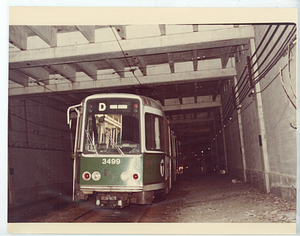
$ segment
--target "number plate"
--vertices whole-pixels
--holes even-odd
[[[102,164],[104,165],[108,165],[106,164],[111,165],[109,164],[115,165],[119,165],[121,161],[119,160],[121,159],[107,158],[103,158],[102,160]]]

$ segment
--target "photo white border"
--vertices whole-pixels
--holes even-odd
[[[114,13],[110,15],[103,12],[101,19],[102,24],[113,24],[117,23],[128,24],[132,24],[138,20],[138,23],[155,24],[162,23],[178,23],[178,12],[189,12],[187,16],[183,18],[185,23],[192,23],[195,18],[203,23],[251,23],[274,22],[295,22],[298,24],[298,17],[299,1],[293,0],[272,1],[254,0],[244,1],[240,0],[226,1],[199,1],[195,0],[191,1],[167,0],[156,1],[120,0],[103,1],[91,0],[64,0],[59,1],[47,0],[42,1],[34,0],[10,0],[6,1],[0,1],[0,20],[1,34],[0,38],[1,64],[2,77],[1,84],[1,102],[4,112],[1,119],[1,130],[6,130],[1,137],[0,147],[3,152],[3,163],[0,167],[0,172],[4,181],[0,182],[1,191],[0,218],[0,235],[6,235],[7,234],[7,124],[8,82],[8,38],[8,28],[9,22],[21,24],[48,24],[55,25],[57,21],[61,24],[73,24],[74,17],[69,23],[65,21],[72,19],[73,12],[68,13],[67,8],[72,9],[82,7],[82,10],[86,11],[90,10],[94,12],[97,7],[109,7]],[[207,234],[210,232],[205,230],[201,232],[196,229],[203,228],[203,224],[187,224],[191,231],[181,230],[184,228],[182,224],[172,226],[172,231],[162,231],[151,224],[138,224],[137,228],[129,224],[122,224],[125,230],[120,231],[108,230],[104,232],[99,230],[99,226],[93,224],[89,226],[92,234],[125,234]],[[260,230],[258,232],[254,224],[223,224],[219,227],[214,224],[205,224],[207,230],[212,229],[213,234],[264,234],[264,232],[270,234],[294,234],[294,230],[290,231],[297,224],[287,224],[287,229],[281,232],[280,228],[286,224],[269,224],[262,223]],[[27,224],[9,224],[9,229],[16,233],[45,233],[49,234],[75,233],[86,234],[89,232],[81,230],[82,224],[59,224],[62,228],[47,224]],[[9,7],[34,7],[38,12],[34,15],[29,15],[19,14],[18,19],[9,15]],[[37,7],[48,7],[47,11],[53,7],[63,7],[65,12],[59,14],[49,15],[48,19],[44,19],[47,14],[41,12],[42,9]],[[95,24],[95,19],[98,19],[98,12],[97,16],[89,14],[90,17],[82,17],[82,19],[75,18],[76,24],[83,22],[79,24]],[[156,14],[161,14],[161,12],[165,12],[161,17],[157,17],[141,21],[140,19],[149,13],[149,9]],[[112,16],[121,14],[122,19]],[[235,226],[242,227],[242,229],[234,230]],[[266,228],[270,227],[271,231],[265,232]],[[297,222],[299,217],[298,208],[297,210]],[[223,11],[227,13],[219,14],[215,14]],[[222,228],[217,233],[216,228]],[[201,12],[201,8],[207,8]],[[299,235],[299,229],[295,234]],[[66,230],[76,230],[73,232]],[[287,13],[291,10],[292,14]],[[46,21],[41,23],[42,19]],[[297,13],[295,17],[295,9]],[[40,20],[38,23],[36,19]],[[40,226],[37,228],[33,226]]]

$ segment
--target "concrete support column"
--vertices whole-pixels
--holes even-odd
[[[245,183],[247,179],[246,176],[246,163],[245,150],[244,145],[243,128],[241,114],[241,110],[239,109],[237,109],[237,115],[238,125],[239,135],[241,147],[242,162],[243,168],[243,173],[244,181]],[[235,75],[234,80],[234,84],[236,87],[237,83],[237,79]],[[238,98],[239,94],[238,91],[236,95]]]
[[[218,145],[217,138],[215,138],[215,145],[217,161],[218,168],[220,168],[219,157],[218,149]],[[214,132],[216,135],[216,128],[215,121],[213,122],[214,126]]]
[[[213,146],[211,141],[210,143],[210,154],[212,162],[214,160],[215,160],[213,153]],[[213,140],[213,134],[211,130],[210,131],[210,140]]]
[[[224,153],[226,173],[228,173],[228,164],[227,155],[226,142],[225,137],[225,133],[223,125],[222,126],[221,128],[222,132],[223,142]],[[222,107],[220,107],[221,123],[221,124],[223,124],[223,118],[222,111]]]
[[[265,189],[268,194],[270,192],[269,175],[270,170],[269,165],[269,161],[267,149],[266,133],[265,126],[264,116],[263,111],[262,98],[261,93],[257,93],[255,97],[256,97],[256,103],[258,114],[259,130],[260,128],[262,154],[264,168],[263,173],[264,171],[265,183]],[[254,39],[250,39],[250,46],[252,55],[255,51],[255,44]],[[257,91],[261,91],[260,82],[258,82],[255,86],[255,90]],[[253,70],[256,71],[258,67],[257,68],[257,64],[253,65]],[[256,55],[254,55],[252,60],[256,62]],[[257,71],[253,76],[255,77],[257,75]]]

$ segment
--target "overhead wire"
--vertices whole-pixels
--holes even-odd
[[[289,79],[291,90],[292,88],[293,93],[295,98],[297,98],[297,97],[296,93],[292,84],[291,78],[290,65],[290,44],[288,44],[288,53],[287,58],[288,74]]]
[[[244,75],[246,71],[246,67],[245,67],[242,73],[238,82],[234,87],[234,92],[236,89],[236,93],[239,93],[239,96],[236,96],[236,102],[237,104],[242,102],[241,99],[241,97],[245,98],[245,93],[246,95],[249,91],[247,86],[247,82],[246,77],[247,79],[247,73],[244,78]],[[258,46],[252,56],[251,59],[257,54],[259,49],[262,45],[264,41],[269,33],[271,28],[273,25],[271,24],[266,31]],[[272,35],[271,35],[269,40],[267,44],[268,45],[271,39],[274,37],[275,34],[274,31]],[[260,57],[264,51],[266,47],[266,45],[259,56]],[[278,24],[275,29],[277,32],[277,30],[279,26]],[[224,113],[227,113],[226,109],[225,108]],[[257,60],[256,61],[257,63]],[[241,90],[243,91],[240,91]]]
[[[34,121],[29,120],[15,114],[10,114],[10,115],[26,121],[32,123],[32,124],[40,126],[48,129],[55,130],[63,132],[65,132],[69,133],[69,131],[67,130],[59,129],[52,127],[46,126],[42,124],[38,123]]]
[[[264,34],[264,35],[260,42],[255,51],[252,55],[250,59],[251,61],[255,55],[256,55],[263,43],[270,31],[273,25],[274,24],[270,24],[265,33]],[[236,85],[235,84],[235,88],[238,88],[237,92],[240,88],[240,87],[239,83],[242,82],[242,83],[246,80],[240,79]],[[240,77],[240,78],[244,78],[243,77],[246,71],[246,67],[245,67]]]
[[[273,57],[268,64],[263,70],[262,72],[258,74],[255,78],[256,78],[255,83],[259,82],[275,65],[279,60],[281,58],[284,51],[289,44],[291,39],[295,33],[296,32],[295,25],[294,26],[290,32],[286,39]],[[234,87],[234,92],[239,84],[238,91],[237,89],[236,93],[239,92],[237,97],[236,95],[236,102],[237,106],[242,103],[242,102],[245,98],[251,89],[246,79],[248,75],[246,75],[243,79],[241,75],[241,79],[237,82],[239,83]],[[225,108],[223,113],[224,115],[224,119],[222,120],[226,121],[226,119],[230,117],[234,109],[231,109],[232,106],[227,106],[227,110],[225,106]],[[257,72],[259,68],[261,68],[262,64],[266,61],[266,57],[269,57],[269,56],[274,49],[276,47],[273,45],[267,56],[264,58],[263,63],[259,65],[255,72]],[[275,45],[277,45],[279,41],[282,37],[286,30],[289,25],[285,25],[285,26],[278,39],[276,40]],[[263,38],[265,41],[267,33],[269,33],[271,26],[269,26]],[[273,38],[275,34],[273,32],[268,41],[268,42],[265,44],[269,45],[270,41],[271,41],[270,38]],[[258,57],[260,58],[263,54],[264,51],[266,47],[266,45],[265,45],[262,51]],[[277,31],[279,27],[279,25],[277,25],[274,31],[276,30]],[[227,103],[233,98],[229,97]],[[280,74],[278,73],[277,75],[271,82],[275,80],[275,78]],[[262,40],[259,45],[260,47],[262,44]],[[246,67],[242,74],[242,76],[245,72]],[[259,61],[256,59],[255,64]],[[256,54],[258,48],[257,48],[255,52]],[[252,67],[253,69],[254,64],[253,62]],[[252,60],[254,55],[251,56]],[[269,82],[268,87],[270,84]],[[263,89],[261,92],[264,91]]]
[[[276,53],[265,68],[255,77],[254,76],[255,83],[259,82],[260,79],[264,77],[264,75],[268,73],[273,66],[277,63],[282,56],[286,49],[289,44],[289,43],[292,39],[294,34],[295,34],[296,30],[295,25],[292,30],[291,30],[289,34],[281,45],[281,46],[277,51]],[[255,72],[259,69],[260,69],[263,63],[261,63]],[[268,58],[272,51],[270,51],[267,56],[268,56]],[[274,50],[274,47],[271,49]],[[257,80],[258,77],[258,82]]]
[[[267,42],[261,52],[256,58],[256,59],[253,63],[252,62],[253,66],[257,63],[258,63],[258,61],[265,51],[267,47],[268,47],[272,40],[278,30],[280,26],[281,25],[277,25],[276,28],[275,28]],[[252,73],[255,74],[256,70],[255,72]],[[250,58],[253,59],[253,58],[254,57]],[[271,49],[270,51],[272,51]]]
[[[293,101],[291,97],[287,91],[287,90],[283,81],[282,70],[280,66],[279,69],[281,81],[282,86],[287,96],[294,107],[296,110],[297,108],[297,107],[295,103]]]
[[[110,27],[113,33],[120,48],[129,67],[130,67],[130,70],[140,85],[142,85],[140,81],[137,77],[134,72],[134,70],[132,70],[132,66],[131,66],[127,57],[117,37],[113,29],[112,25],[110,25]]]
[[[262,61],[253,73],[254,74],[260,69],[269,57],[279,42],[283,36],[288,27],[288,25],[285,26],[285,27],[274,44],[273,45],[269,52]],[[276,55],[282,56],[280,55],[283,48],[284,50],[284,42],[281,46],[280,50],[279,48],[275,56],[272,58],[276,58]],[[253,69],[253,66],[252,67]]]
[[[257,53],[265,40],[271,29],[273,25],[274,24],[270,24],[265,33],[263,37],[260,41],[259,45],[257,46],[255,51],[251,57],[250,60],[254,59],[253,58]],[[264,50],[265,49],[261,50],[264,51]]]
[[[266,43],[264,47],[260,53],[256,58],[255,62],[252,63],[252,65],[251,69],[253,69],[254,65],[258,63],[259,58],[261,57],[268,46],[274,37],[276,32],[278,31],[280,25],[277,25],[270,37]],[[271,29],[272,25],[270,25],[264,35],[258,46],[255,51],[252,55],[250,59],[251,60],[252,60],[254,56],[258,54],[259,49],[266,38]],[[275,47],[278,42],[278,39],[274,46],[273,47],[269,52],[268,54],[264,59],[264,60],[257,68],[253,73],[254,74],[258,71],[264,62],[269,56]],[[247,74],[244,78],[244,79],[240,79],[239,81],[245,81],[245,79],[248,76]],[[246,68],[246,66],[241,77],[242,78],[245,72]],[[283,34],[286,29],[286,27],[283,32],[281,33]],[[282,35],[278,38],[280,39]],[[238,85],[237,83],[236,88]],[[285,26],[287,27],[288,25]]]
[[[63,136],[53,136],[37,133],[36,131],[32,131],[32,135],[33,134],[40,137],[45,137],[58,140],[58,139],[64,141],[69,141]],[[10,129],[10,131],[22,133],[26,133],[26,131],[18,130]]]

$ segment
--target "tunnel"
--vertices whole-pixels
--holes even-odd
[[[177,161],[177,175],[218,174],[229,175],[266,193],[271,193],[289,200],[296,200],[297,152],[296,84],[297,78],[296,72],[297,26],[292,23],[270,23],[266,24],[225,24],[209,25],[197,24],[177,25],[173,24],[143,25],[9,25],[8,140],[8,209],[60,196],[70,196],[72,189],[72,176],[74,136],[67,124],[67,108],[79,104],[83,99],[92,94],[118,93],[136,94],[151,98],[159,102],[168,120],[171,129],[179,143]]]

